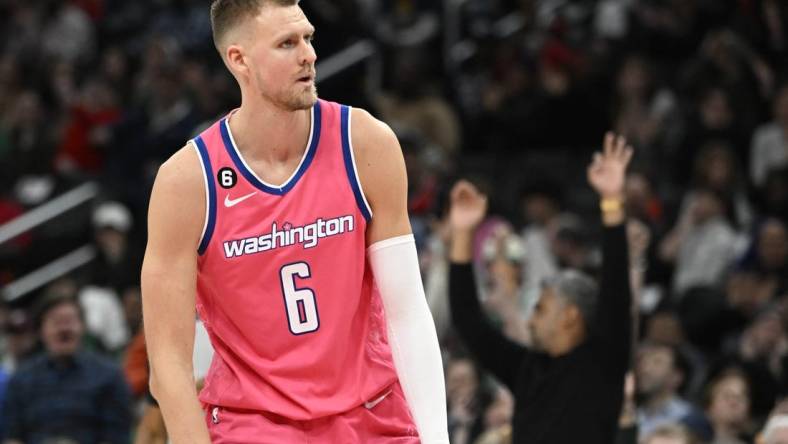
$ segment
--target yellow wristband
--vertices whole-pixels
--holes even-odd
[[[603,213],[615,212],[623,210],[623,201],[618,198],[603,198],[600,202],[600,208]]]

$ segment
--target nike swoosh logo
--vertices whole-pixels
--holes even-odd
[[[390,390],[378,398],[374,400],[370,401],[364,403],[364,405],[367,409],[371,409],[373,408],[385,399],[391,392],[391,390]]]
[[[240,203],[256,194],[256,192],[253,192],[235,199],[230,199],[230,198],[229,194],[225,196],[224,205],[228,208],[232,207]]]

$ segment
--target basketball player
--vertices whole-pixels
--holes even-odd
[[[151,391],[160,404],[173,443],[448,443],[443,373],[437,338],[424,296],[406,208],[406,173],[398,141],[390,129],[364,111],[317,99],[315,84],[315,52],[311,44],[314,29],[295,0],[214,0],[211,11],[214,40],[224,62],[241,86],[242,106],[197,136],[160,167],[152,193],[149,211],[149,237],[142,275],[145,328],[151,364]],[[209,334],[216,353],[198,400],[191,369],[195,307]]]

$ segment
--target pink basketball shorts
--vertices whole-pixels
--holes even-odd
[[[407,444],[420,444],[420,439],[398,381],[371,400],[362,405],[343,413],[327,417],[304,421],[297,421],[266,412],[244,411],[228,409],[221,407],[207,406],[205,417],[213,444]]]

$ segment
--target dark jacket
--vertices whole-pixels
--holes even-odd
[[[625,225],[604,228],[603,236],[603,264],[595,327],[585,341],[567,354],[556,358],[526,348],[504,337],[484,316],[478,301],[472,268],[470,264],[452,264],[450,270],[450,304],[454,323],[464,341],[483,366],[490,371],[511,390],[515,398],[515,409],[513,421],[513,443],[518,444],[609,444],[614,442],[623,395],[624,377],[629,365],[631,350],[631,295]]]

